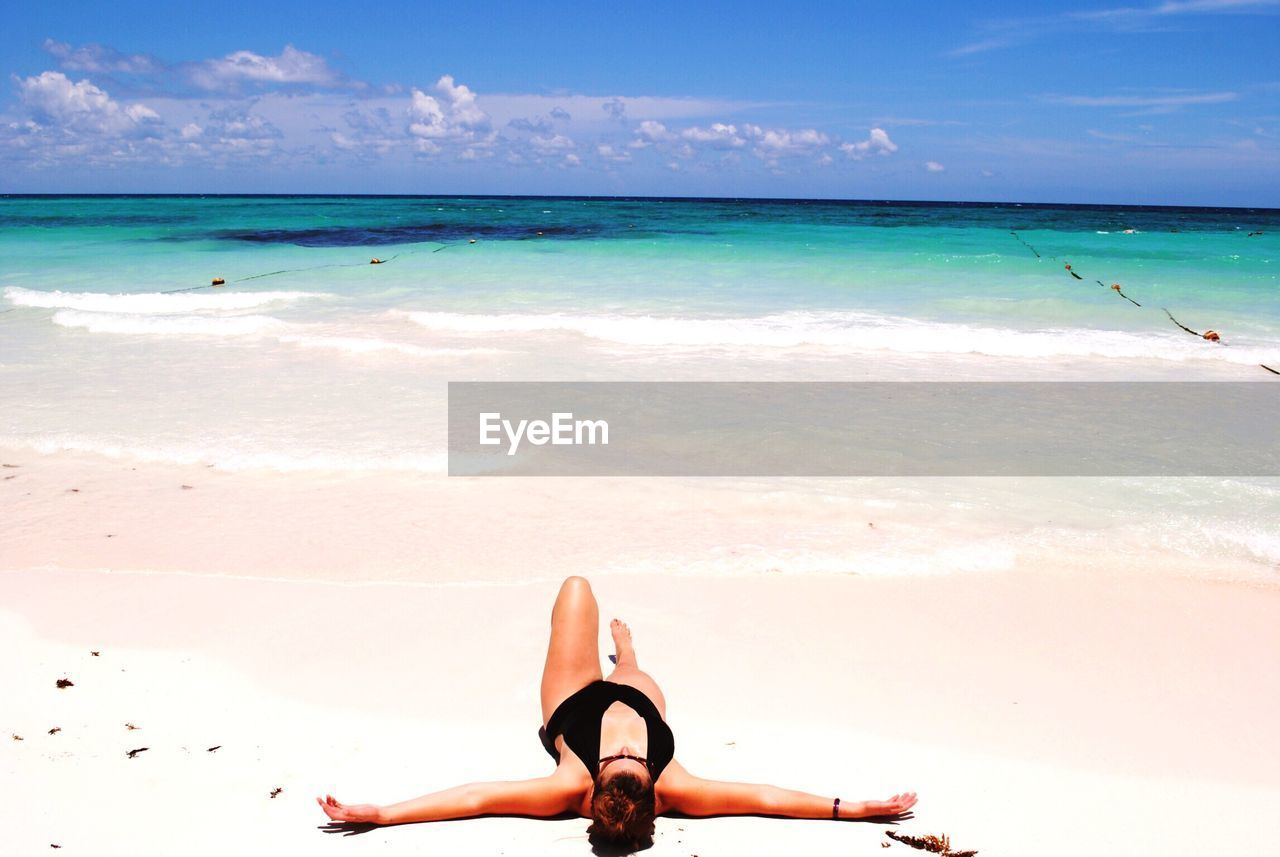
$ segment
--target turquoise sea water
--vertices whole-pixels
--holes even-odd
[[[291,197],[0,197],[0,446],[271,471],[443,471],[444,382],[451,380],[1223,379],[1280,382],[1258,364],[1280,368],[1280,210],[839,202],[529,198]],[[1082,479],[1020,490],[998,481],[937,489],[906,481],[877,486],[877,496],[936,516],[941,502],[964,517],[955,532],[1035,532],[1037,539],[1075,544],[1109,528],[1132,527],[1135,551],[1155,543],[1200,555],[1228,552],[1271,569],[1280,564],[1280,493],[1271,482],[1206,482],[1195,489],[1159,480],[1106,485]],[[1163,308],[1194,331],[1217,330],[1222,341],[1211,343],[1175,327]],[[833,488],[792,485],[807,497]]]
[[[1171,306],[1203,325],[1231,326],[1236,341],[1274,344],[1280,312],[1276,297],[1280,210],[1119,208],[1113,207],[667,200],[309,197],[216,198],[162,197],[29,198],[0,198],[0,247],[4,284],[41,289],[141,293],[201,284],[218,271],[234,286],[241,278],[282,269],[316,267],[243,285],[335,290],[345,298],[380,306],[419,299],[437,309],[462,311],[663,310],[683,316],[739,316],[790,311],[858,311],[899,315],[919,320],[1107,330],[1164,331],[1168,323],[1161,313],[1140,313],[1094,281],[1117,282],[1145,306]],[[394,258],[397,276],[317,266],[366,263],[366,254]],[[469,257],[436,248],[462,246],[473,238]],[[1085,278],[1076,282],[1062,267],[1068,262]]]

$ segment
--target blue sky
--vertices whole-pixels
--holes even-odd
[[[992,200],[1280,206],[1280,0],[1187,0],[1081,3],[610,3],[506,4],[225,2],[174,12],[172,4],[86,1],[10,5],[0,49],[8,86],[0,102],[0,192],[247,192],[613,194]]]

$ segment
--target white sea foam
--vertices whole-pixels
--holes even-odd
[[[256,315],[227,317],[194,315],[150,315],[126,313],[91,312],[66,309],[57,311],[52,318],[53,323],[63,327],[83,329],[95,333],[200,336],[255,336],[286,329],[287,323],[269,316]]]
[[[295,345],[305,348],[329,349],[354,354],[367,354],[383,352],[391,352],[419,357],[462,357],[474,355],[478,352],[497,353],[494,349],[430,348],[417,345],[374,338],[296,334],[291,333],[275,337],[282,343]]]
[[[113,459],[139,462],[210,466],[216,469],[230,471],[266,470],[282,472],[411,472],[441,475],[447,472],[447,453],[443,451],[414,454],[369,452],[365,454],[347,451],[254,449],[248,440],[244,445],[181,446],[169,444],[137,445],[101,438],[59,434],[33,438],[0,437],[0,448],[29,449],[40,454],[54,454],[62,452],[88,453]]]
[[[291,323],[269,316],[257,315],[176,314],[125,313],[61,309],[54,313],[51,320],[57,326],[86,330],[93,333],[156,336],[214,337],[267,337],[283,344],[312,349],[323,349],[358,355],[383,353],[422,357],[463,357],[483,353],[497,353],[497,349],[479,348],[436,348],[372,337],[331,335],[327,326]]]
[[[871,577],[918,577],[954,574],[1008,571],[1015,567],[1018,559],[1017,543],[1007,539],[989,538],[965,545],[927,544],[900,544],[876,550],[849,549],[837,546],[819,547],[781,547],[777,545],[735,544],[731,547],[713,550],[695,559],[681,559],[678,568],[673,568],[661,559],[646,563],[628,557],[625,568],[626,573],[653,572],[740,577],[744,574],[854,574]]]
[[[1201,556],[1226,555],[1241,555],[1275,568],[1280,566],[1280,534],[1274,528],[1244,524],[1216,524],[1199,528],[1189,522],[1177,546],[1185,553]]]
[[[1116,330],[1060,329],[1023,330],[926,321],[856,312],[789,312],[765,316],[728,318],[682,318],[649,316],[548,314],[472,314],[437,312],[409,312],[408,318],[429,329],[453,333],[502,335],[557,331],[624,345],[700,349],[779,349],[812,348],[845,352],[885,351],[908,354],[971,354],[1017,358],[1100,357],[1189,361],[1209,360],[1250,365],[1275,359],[1275,349],[1214,346],[1174,332],[1135,333]]]
[[[317,336],[294,334],[286,334],[276,337],[281,343],[297,345],[306,348],[315,348],[336,350],[351,353],[364,354],[388,351],[417,356],[425,356],[430,353],[428,349],[407,343],[398,343],[385,340],[355,337]]]
[[[3,292],[5,298],[15,306],[134,314],[141,315],[186,313],[204,311],[240,311],[274,304],[289,303],[311,298],[327,297],[319,293],[292,291],[232,292],[206,290],[172,294],[156,293],[122,294],[96,293],[47,292],[17,287],[6,287]]]

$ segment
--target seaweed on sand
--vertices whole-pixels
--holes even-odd
[[[914,836],[907,834],[901,834],[890,831],[885,831],[886,835],[893,840],[910,846],[914,848],[942,855],[946,857],[972,857],[978,853],[976,850],[952,851],[950,840],[946,834],[938,835],[927,834],[923,836]]]

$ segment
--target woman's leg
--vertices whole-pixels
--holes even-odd
[[[629,627],[622,620],[614,619],[610,625],[611,632],[615,645],[615,668],[608,677],[609,681],[633,686],[646,694],[658,709],[660,714],[666,718],[665,698],[657,684],[650,675],[639,669],[636,654]]]
[[[550,640],[541,685],[542,718],[544,726],[552,714],[563,700],[586,685],[602,678],[598,641],[599,627],[599,615],[597,603],[588,582],[584,577],[568,577],[562,585],[552,611]]]

